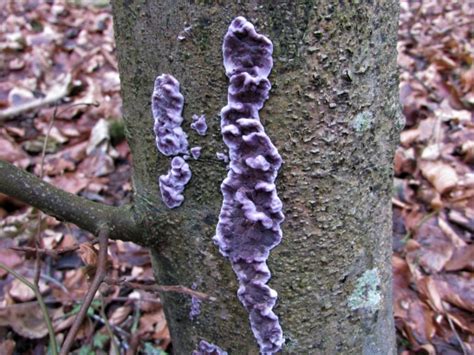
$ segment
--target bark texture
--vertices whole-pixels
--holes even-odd
[[[216,297],[217,301],[203,303],[202,312],[194,321],[189,318],[191,302],[186,296],[168,293],[162,295],[176,354],[190,354],[202,339],[215,344],[232,354],[258,354],[258,349],[248,322],[248,316],[236,297],[237,281],[228,261],[221,256],[212,241],[222,199],[219,186],[226,174],[225,164],[216,159],[216,152],[224,151],[220,130],[219,112],[226,103],[228,81],[224,73],[221,50],[223,37],[233,17],[243,15],[274,42],[274,68],[269,78],[273,87],[261,115],[265,129],[285,160],[276,184],[284,204],[283,242],[271,253],[268,263],[273,275],[269,285],[280,293],[276,311],[280,318],[286,340],[283,354],[389,354],[395,352],[394,331],[391,304],[391,214],[392,158],[400,126],[396,61],[396,43],[398,4],[396,0],[362,1],[299,0],[295,1],[253,1],[115,0],[113,8],[128,140],[133,156],[136,213],[145,217],[140,221],[147,232],[141,237],[151,249],[158,284],[197,285],[197,289]],[[180,208],[166,212],[166,220],[160,213],[166,209],[160,198],[157,179],[169,168],[169,159],[159,154],[155,146],[150,101],[155,76],[168,72],[180,81],[185,103],[183,128],[189,133],[190,146],[203,146],[201,159],[190,162],[193,177],[185,192],[185,201]],[[191,115],[206,113],[210,130],[204,138],[189,129]]]

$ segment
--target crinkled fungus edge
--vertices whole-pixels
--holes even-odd
[[[171,168],[166,175],[161,175],[159,178],[159,185],[163,201],[168,208],[175,208],[181,205],[184,200],[183,192],[186,185],[190,180],[192,175],[188,164],[182,157],[174,157],[171,162]]]
[[[159,184],[162,200],[168,208],[175,208],[181,205],[184,200],[182,193],[192,174],[188,164],[180,157],[175,155],[181,154],[188,155],[188,145],[187,136],[181,126],[183,120],[182,113],[184,102],[184,98],[180,91],[180,86],[178,80],[171,75],[167,74],[162,74],[156,78],[152,98],[152,110],[154,121],[154,130],[156,138],[156,144],[159,151],[166,156],[176,156],[171,160],[171,167],[167,174],[159,176]]]
[[[188,145],[187,136],[181,126],[183,120],[182,113],[184,102],[184,98],[180,91],[180,86],[178,80],[171,75],[167,74],[162,74],[155,79],[154,88],[152,96],[152,110],[154,121],[154,130],[156,138],[156,144],[159,151],[166,156],[174,156],[180,154],[186,154],[188,150]]]
[[[221,186],[223,202],[214,240],[223,255],[229,259],[239,281],[238,297],[248,312],[252,330],[263,354],[271,354],[280,350],[284,342],[282,331],[278,318],[272,310],[276,302],[277,293],[266,284],[272,276],[266,263],[270,250],[280,243],[282,235],[280,225],[284,218],[282,211],[282,203],[276,192],[275,181],[282,160],[276,148],[266,134],[260,121],[258,113],[267,99],[271,85],[267,78],[273,65],[272,55],[273,47],[270,40],[256,32],[254,26],[243,17],[237,17],[232,22],[224,38],[223,49],[225,70],[230,82],[228,90],[228,104],[221,111],[221,129],[224,141],[229,149],[230,167],[228,174]]]
[[[193,351],[192,355],[228,355],[228,353],[220,348],[220,347],[214,344],[212,344],[204,340],[201,340],[198,346],[198,349]]]
[[[204,114],[200,115],[193,114],[192,118],[193,122],[191,124],[191,128],[196,131],[199,135],[204,136],[205,136],[208,128],[206,121],[206,118]]]

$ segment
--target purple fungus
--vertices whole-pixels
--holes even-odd
[[[248,73],[257,79],[268,77],[273,65],[273,61],[272,57],[273,47],[272,42],[265,36],[257,33],[253,25],[243,17],[239,16],[233,20],[224,39],[223,49],[224,65],[226,71],[226,75],[231,79],[234,74],[243,73]]]
[[[201,309],[202,301],[193,295],[191,298],[191,308],[189,313],[189,317],[191,320],[195,320],[201,313]],[[202,282],[200,278],[199,281],[197,282],[193,282],[191,288],[191,289],[196,290],[198,286],[198,282],[199,282],[200,285]]]
[[[229,158],[227,154],[221,152],[217,152],[216,155],[217,159],[222,161],[226,163],[228,163],[229,162]]]
[[[201,313],[201,305],[202,301],[194,296],[192,296],[191,301],[191,308],[189,314],[190,319],[193,320],[198,317]]]
[[[182,157],[174,157],[171,162],[171,168],[166,175],[161,175],[159,179],[159,184],[163,202],[165,203],[168,208],[174,208],[180,206],[185,198],[182,193],[186,184],[188,183],[191,178],[191,171],[188,165]]]
[[[277,292],[266,284],[272,276],[266,263],[270,250],[280,243],[282,236],[280,225],[284,219],[282,211],[282,203],[276,192],[275,182],[282,160],[277,150],[266,133],[260,121],[259,112],[267,99],[271,85],[267,78],[273,66],[272,53],[273,47],[270,40],[256,32],[254,26],[243,17],[237,17],[232,22],[224,39],[223,48],[224,63],[226,74],[229,78],[228,103],[221,111],[221,129],[224,141],[229,149],[230,169],[221,186],[223,202],[214,240],[223,255],[229,259],[239,281],[238,297],[248,312],[252,330],[263,354],[272,354],[280,350],[284,341],[282,331],[278,318],[272,310],[277,300]]]
[[[204,340],[201,340],[198,347],[198,350],[193,351],[192,355],[228,355],[228,353],[217,346],[209,343]]]
[[[195,130],[198,134],[202,136],[206,135],[207,129],[208,129],[205,116],[204,114],[199,116],[197,115],[193,115],[192,118],[193,122],[191,124],[191,128]]]
[[[156,137],[156,144],[160,152],[167,156],[176,155],[182,153],[187,153],[188,147],[187,135],[181,127],[183,119],[182,114],[184,100],[183,96],[180,92],[180,86],[178,81],[172,76],[168,74],[162,74],[156,78],[154,85],[154,90],[152,96],[152,111],[155,122],[154,126],[154,130]]]
[[[202,147],[198,146],[194,147],[193,147],[190,149],[191,155],[195,160],[199,159],[199,158],[201,155]]]

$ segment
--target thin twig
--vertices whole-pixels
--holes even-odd
[[[56,116],[59,116],[71,108],[78,106],[84,105],[85,106],[90,106],[99,107],[100,105],[100,103],[96,101],[92,102],[82,102],[71,104],[66,107],[60,111],[58,112]]]
[[[112,329],[105,312],[105,305],[104,298],[102,294],[100,294],[101,305],[100,309],[100,313],[104,321],[105,326],[107,331],[110,338],[110,343],[112,351],[117,355],[120,355],[119,348],[115,341],[114,333],[113,333]]]
[[[8,249],[10,249],[21,252],[37,252],[41,255],[46,255],[51,257],[56,258],[62,254],[78,250],[79,248],[78,244],[73,246],[56,250],[48,249],[38,249],[31,247],[26,246],[24,247],[17,247],[13,246]]]
[[[436,210],[429,213],[423,217],[422,218],[416,225],[413,231],[414,232],[408,231],[402,239],[402,242],[405,243],[411,238],[413,234],[417,232],[420,227],[433,216],[438,214],[440,210]]]
[[[70,296],[70,292],[69,291],[64,285],[64,284],[50,276],[45,274],[41,274],[40,277],[45,280],[55,285],[59,288],[65,293]]]
[[[6,120],[13,118],[20,115],[24,113],[38,108],[49,105],[56,102],[60,100],[69,94],[70,90],[70,86],[72,79],[71,74],[68,74],[65,79],[63,83],[53,88],[52,87],[45,97],[36,99],[25,103],[21,105],[13,107],[8,108],[0,111],[0,122]]]
[[[474,24],[474,20],[470,20],[468,21],[456,23],[443,29],[441,32],[438,33],[441,35],[445,35],[447,34],[454,29],[460,27],[468,25]]]
[[[41,255],[38,251],[41,247],[41,237],[43,216],[43,212],[40,210],[38,210],[37,226],[37,230],[34,241],[35,247],[35,263],[34,284],[38,287],[41,271]],[[54,107],[53,114],[48,126],[44,139],[42,149],[40,161],[40,171],[39,178],[43,180],[44,174],[44,166],[46,154],[46,150],[50,134],[57,116],[58,107],[56,102]],[[88,103],[78,103],[70,106],[61,111],[61,113],[64,112],[71,107],[81,105],[85,105]],[[98,105],[98,103],[94,103],[93,105]]]
[[[36,251],[35,260],[35,265],[34,283],[37,287],[39,282],[41,271],[41,255],[37,252],[41,247],[41,239],[42,225],[43,215],[42,211],[38,210],[37,227],[37,231],[34,242]],[[52,127],[53,127],[56,116],[57,108],[57,104],[55,104],[54,111],[46,132],[43,143],[40,162],[40,171],[39,178],[43,180],[44,174],[44,165],[48,141]]]
[[[460,196],[456,197],[455,197],[449,200],[449,203],[453,203],[462,201],[474,197],[474,190],[470,190],[472,191],[468,191],[464,194]]]
[[[38,286],[41,272],[41,255],[38,251],[41,247],[41,240],[42,218],[42,212],[39,210],[37,210],[38,214],[37,223],[37,230],[34,237],[35,253],[35,264],[34,279],[33,281],[36,286]]]
[[[131,328],[130,346],[127,350],[126,355],[133,355],[137,353],[138,345],[139,347],[140,336],[138,332],[137,333],[140,316],[140,308],[135,302],[134,306],[134,310],[133,321]]]
[[[46,150],[51,130],[54,124],[56,117],[57,109],[57,105],[55,105],[52,117],[49,123],[45,136],[43,143],[41,156],[40,165],[40,172],[39,177],[41,180],[44,176],[44,163],[46,154]]]
[[[115,332],[123,337],[122,339],[122,343],[121,343],[123,348],[127,349],[129,348],[129,344],[123,339],[129,338],[130,336],[130,334],[122,328],[116,325],[112,324],[110,324],[111,328],[115,330]],[[103,318],[95,314],[91,314],[90,317],[95,320],[100,322],[105,325],[105,322]]]
[[[96,272],[93,280],[88,290],[78,313],[69,331],[61,349],[60,355],[67,355],[69,352],[76,338],[76,336],[91,304],[97,291],[102,283],[106,275],[107,254],[108,246],[108,240],[109,232],[106,227],[99,232],[99,247]]]
[[[151,285],[153,289],[159,292],[174,292],[178,293],[187,294],[194,297],[204,301],[208,300],[210,301],[214,301],[218,300],[216,298],[205,293],[199,292],[183,286],[179,285]]]
[[[440,304],[443,312],[446,317],[447,320],[449,325],[455,336],[463,352],[463,355],[467,355],[469,354],[464,344],[464,343],[460,337],[451,319],[449,314],[446,309],[443,303],[443,301],[441,298]],[[436,290],[436,285],[435,288]]]
[[[449,314],[446,313],[446,317],[450,326],[451,330],[452,330],[463,352],[463,355],[468,355],[469,353],[465,346],[464,342],[463,342],[458,333],[451,319]]]
[[[117,280],[106,278],[105,282],[109,284],[126,286],[135,289],[141,289],[146,291],[155,292],[172,292],[190,295],[200,300],[207,301],[216,301],[216,298],[205,293],[193,290],[187,287],[180,285],[146,285],[139,283],[134,282],[130,282],[123,280]]]
[[[412,207],[410,205],[403,202],[393,197],[392,198],[392,204],[402,209],[410,210]]]
[[[406,72],[410,74],[415,81],[423,87],[428,94],[428,95],[433,101],[437,102],[441,102],[442,100],[433,88],[429,87],[423,80],[418,77],[416,73],[413,72],[408,68],[402,65],[399,65],[399,68]]]
[[[160,298],[139,298],[123,297],[117,296],[119,297],[112,297],[113,302],[114,301],[121,302],[136,302],[141,303],[139,302],[155,303],[159,304],[163,303],[158,299]]]
[[[9,273],[33,291],[36,297],[42,311],[45,323],[46,323],[49,335],[51,351],[52,355],[56,355],[58,354],[57,350],[58,348],[57,344],[54,330],[48,310],[45,304],[39,288],[34,284],[29,281],[21,275],[4,264],[0,262],[0,268]]]

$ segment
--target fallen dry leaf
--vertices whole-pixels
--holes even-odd
[[[415,292],[410,289],[410,271],[406,262],[402,259],[395,256],[391,258],[394,272],[393,288],[394,292],[394,315],[397,321],[397,326],[411,341],[413,345],[424,344],[428,343],[435,333],[434,314],[426,305],[421,302]]]
[[[474,220],[473,218],[469,218],[465,213],[455,210],[450,210],[448,214],[448,219],[455,224],[460,226],[473,233],[474,233]],[[468,211],[463,211],[466,212]]]
[[[97,265],[97,261],[98,255],[97,251],[91,243],[81,243],[79,247],[78,253],[80,257],[86,265],[92,266],[96,266]]]
[[[466,163],[473,164],[474,162],[474,141],[466,141],[468,142],[464,142],[461,147],[461,152],[464,156],[464,160]]]
[[[435,188],[441,195],[455,188],[458,182],[458,176],[456,172],[450,165],[440,161],[424,161],[420,164],[420,168],[423,175]]]
[[[459,122],[470,121],[472,117],[472,113],[466,110],[461,110],[453,109],[448,100],[444,100],[441,104],[439,108],[435,112],[436,116],[440,118],[441,120],[446,121],[454,120]]]
[[[33,290],[26,285],[21,281],[17,279],[14,279],[11,284],[8,292],[11,297],[18,301],[23,302],[31,301],[36,297]],[[44,281],[40,280],[39,285],[39,289],[42,294],[46,293],[49,289],[49,287]],[[28,282],[33,282],[31,278],[27,278]]]
[[[39,310],[39,306],[37,302],[29,302],[26,303],[10,305],[0,308],[0,324],[9,326],[18,334],[28,339],[39,339],[44,337],[49,333],[43,317],[43,313]],[[49,310],[50,316],[54,318],[57,310]]]
[[[417,243],[417,247],[410,250],[407,249],[407,261],[411,264],[413,264],[413,268],[420,266],[428,273],[435,273],[441,271],[445,265],[452,257],[454,250],[453,245],[440,229],[437,224],[437,219],[434,217],[422,224],[416,232],[414,238]]]
[[[83,298],[89,286],[85,269],[83,268],[79,268],[71,270],[65,272],[64,285],[69,291],[72,297]]]
[[[437,289],[442,299],[460,308],[470,312],[474,312],[474,291],[474,276],[472,275],[444,274],[446,275],[439,276],[434,279]]]
[[[11,163],[15,163],[24,169],[28,164],[28,158],[27,154],[23,151],[21,147],[7,139],[0,137],[0,160],[7,161]]]
[[[119,325],[130,315],[132,311],[132,307],[127,305],[116,308],[108,318],[109,323],[112,325]]]
[[[449,262],[445,266],[446,271],[451,271],[466,270],[474,272],[474,245],[472,244],[455,249],[453,254]]]
[[[416,166],[416,159],[415,152],[413,148],[405,149],[401,147],[398,147],[395,153],[394,162],[394,170],[395,176],[400,176],[403,174],[407,174],[411,175],[415,172]]]
[[[0,262],[12,269],[15,269],[15,267],[21,264],[23,260],[18,254],[11,249],[5,248],[1,248],[0,251]],[[8,273],[8,272],[2,269],[0,269],[0,278],[1,278],[5,277]]]
[[[167,334],[167,326],[163,310],[159,310],[159,311],[152,313],[147,314],[141,317],[139,327],[137,332],[142,335],[151,332],[154,339],[160,339],[160,337],[165,337]]]
[[[141,311],[149,313],[158,311],[162,309],[162,307],[159,296],[156,294],[142,290],[136,289],[127,296],[132,300],[136,300],[137,301]]]
[[[419,138],[420,133],[418,129],[409,129],[411,130],[406,130],[400,133],[400,141],[402,146],[407,147],[408,147]]]
[[[44,179],[59,188],[71,193],[76,194],[83,190],[87,187],[91,180],[87,177],[76,174],[70,173],[66,173],[66,174],[55,177],[51,179]]]
[[[466,242],[461,238],[460,238],[451,226],[444,219],[444,218],[439,217],[437,221],[440,228],[446,236],[450,239],[452,243],[455,248],[461,248],[466,246]]]
[[[463,330],[469,333],[474,334],[474,320],[472,316],[465,313],[454,307],[450,307],[448,315],[453,322],[459,327]]]

